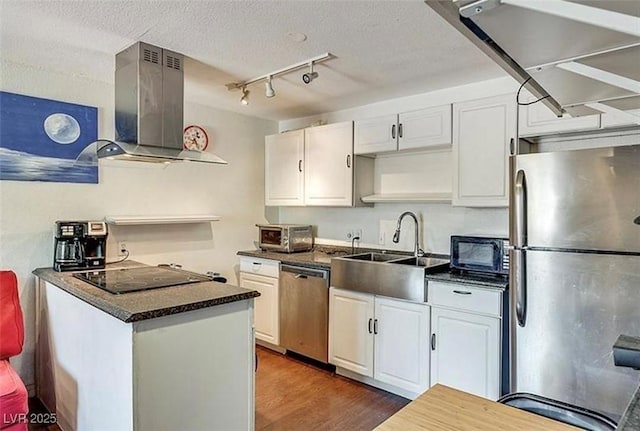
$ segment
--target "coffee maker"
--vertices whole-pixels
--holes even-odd
[[[103,269],[105,265],[107,230],[106,223],[98,221],[56,221],[56,228],[54,250],[54,259],[53,266],[55,271],[65,271],[95,269]]]

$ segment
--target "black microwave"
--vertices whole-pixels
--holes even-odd
[[[500,275],[508,275],[509,271],[509,259],[508,240],[504,238],[477,236],[465,236],[458,235],[451,236],[450,265],[452,269],[479,272]]]

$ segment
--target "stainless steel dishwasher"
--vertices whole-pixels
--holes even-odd
[[[280,268],[280,293],[279,297],[280,315],[280,340],[281,346],[289,350],[322,362],[328,363],[328,315],[329,293],[329,271],[282,264]]]

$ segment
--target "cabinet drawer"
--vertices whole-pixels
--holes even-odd
[[[443,306],[468,311],[498,316],[501,316],[501,292],[470,286],[466,284],[448,283],[429,281],[427,291],[428,304],[435,306]]]
[[[279,278],[279,261],[258,258],[248,257],[240,257],[240,272],[258,274],[270,277]]]

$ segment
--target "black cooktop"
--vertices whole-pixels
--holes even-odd
[[[145,290],[208,281],[212,281],[209,277],[202,275],[179,269],[164,267],[141,267],[137,268],[129,268],[109,270],[102,270],[72,274],[79,279],[111,293],[118,294]]]

